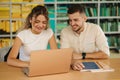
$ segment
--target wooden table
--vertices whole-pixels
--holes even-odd
[[[26,76],[22,71],[21,68],[11,67],[13,66],[8,66],[7,63],[3,62],[0,63],[0,80],[120,80],[120,58],[114,58],[110,59],[104,60],[99,60],[102,61],[108,64],[113,68],[116,70],[113,72],[81,72],[72,70],[71,69],[69,73],[58,74],[50,75],[43,76],[31,77]]]

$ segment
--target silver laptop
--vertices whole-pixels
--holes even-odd
[[[72,59],[72,55],[73,49],[69,48],[66,48],[62,49],[58,49],[46,50],[32,51],[30,57],[30,64],[29,68],[24,68],[25,75],[26,73],[28,76],[32,76],[45,75],[49,74],[62,73],[69,72],[70,68],[71,61]]]

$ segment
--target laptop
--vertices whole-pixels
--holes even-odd
[[[30,57],[30,64],[29,68],[24,68],[23,70],[26,75],[27,73],[27,76],[33,76],[46,75],[51,74],[62,73],[69,72],[70,68],[71,61],[72,59],[72,55],[73,49],[69,48],[64,48],[60,49],[56,49],[48,50],[44,50],[32,51]]]

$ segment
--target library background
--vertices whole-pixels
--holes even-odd
[[[120,0],[0,0],[0,48],[11,46],[14,41],[15,35],[16,37],[16,32],[22,25],[26,17],[33,7],[37,5],[38,4],[44,5],[48,8],[50,20],[50,26],[53,30],[54,32],[59,46],[60,33],[62,29],[68,25],[67,22],[68,19],[67,14],[67,7],[68,5],[77,3],[78,4],[83,4],[86,8],[85,10],[88,17],[88,21],[91,22],[95,23],[99,25],[100,25],[106,36],[108,40],[109,45],[111,50],[114,50],[118,52],[120,51]]]

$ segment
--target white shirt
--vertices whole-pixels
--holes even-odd
[[[99,50],[104,52],[108,55],[110,55],[109,48],[106,37],[105,37],[104,33],[100,27],[100,26],[97,25],[92,23],[86,23],[85,21],[84,26],[84,31],[79,34],[81,35],[76,34],[78,33],[73,32],[72,28],[69,26],[65,28],[61,31],[61,48],[73,48],[75,53],[81,53],[83,52],[90,53],[94,52],[99,51]]]
[[[52,37],[53,33],[53,32],[50,28],[48,29],[43,31],[39,34],[33,34],[30,29],[24,30],[18,33],[17,36],[18,37],[20,38],[23,44],[23,45],[20,49],[20,57],[19,58],[24,61],[29,61],[30,57],[30,52],[34,50],[42,50],[47,49],[48,42],[51,37]]]

